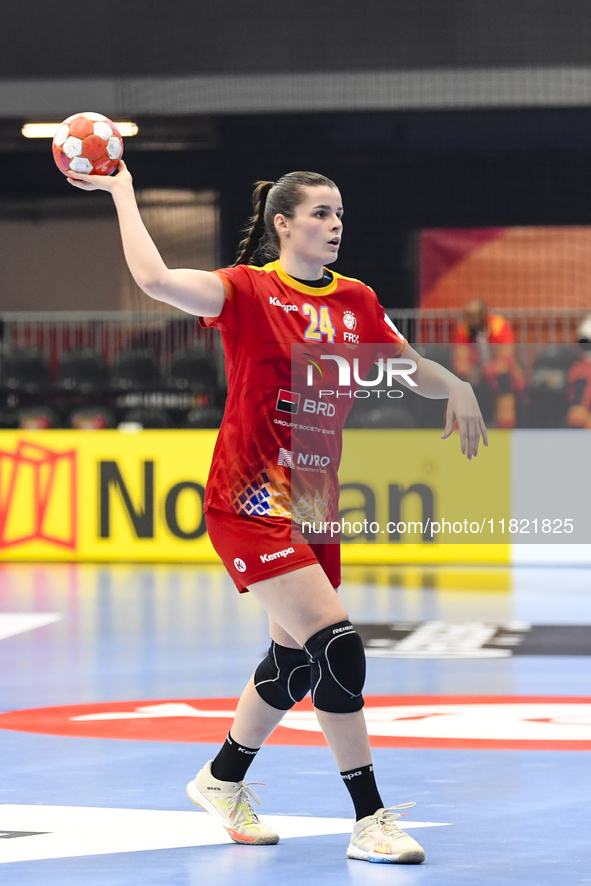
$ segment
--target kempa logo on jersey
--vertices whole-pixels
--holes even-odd
[[[335,362],[338,367],[338,387],[351,387],[352,383],[364,388],[375,388],[384,382],[384,375],[386,388],[391,388],[396,381],[402,381],[412,387],[417,387],[417,383],[410,377],[417,369],[417,362],[409,358],[380,358],[373,363],[377,368],[377,377],[373,379],[361,379],[359,373],[359,358],[355,357],[352,362],[353,372],[353,383],[351,379],[351,365],[349,360],[342,355],[330,354],[322,354],[317,360],[310,361],[307,367],[307,386],[314,386],[314,367],[320,372],[321,376],[325,376],[328,372],[328,368],[323,361],[330,360]],[[344,392],[337,391],[335,396],[369,396],[373,391],[362,391]],[[319,397],[335,394],[334,390],[320,390]],[[403,392],[397,389],[388,392],[388,396],[396,394],[396,398],[402,396]],[[374,393],[384,392],[385,388]]]
[[[269,296],[269,303],[274,306],[278,306],[282,308],[287,312],[299,312],[298,306],[291,304],[285,304],[280,301],[277,297]]]
[[[285,466],[291,468],[298,466],[316,468],[325,468],[330,464],[331,458],[327,456],[320,456],[316,454],[297,452],[297,458],[294,463],[294,452],[281,447],[279,448],[278,465]]]
[[[245,562],[241,559],[239,558],[235,558],[234,563],[235,568],[241,573],[244,573],[246,570],[246,566]]]
[[[260,555],[261,562],[265,563],[271,561],[281,558],[284,558],[291,554],[295,553],[295,550],[292,546],[283,550],[268,554]]]

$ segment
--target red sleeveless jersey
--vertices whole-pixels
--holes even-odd
[[[225,304],[218,318],[202,318],[201,325],[217,327],[222,335],[228,381],[228,398],[215,449],[206,491],[205,506],[243,515],[290,517],[300,523],[303,519],[328,520],[338,506],[337,472],[341,454],[341,430],[353,402],[343,397],[329,415],[318,410],[318,401],[291,390],[291,345],[324,342],[335,344],[385,343],[395,346],[393,356],[401,356],[407,343],[386,315],[373,290],[362,282],[331,272],[332,280],[324,287],[310,287],[285,274],[277,260],[261,268],[243,265],[216,271],[224,283]],[[307,442],[309,453],[322,449],[323,459],[301,456],[310,480],[306,491],[298,481],[298,501],[292,503],[291,473],[294,468],[293,434]]]

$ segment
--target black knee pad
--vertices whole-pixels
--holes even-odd
[[[366,666],[364,649],[362,641],[350,622],[346,621],[325,628],[315,634],[303,645],[312,660],[311,673],[312,701],[315,707],[325,712],[346,713],[360,710],[364,704],[362,693],[365,680]]]
[[[308,654],[302,649],[295,649],[284,647],[272,641],[267,655],[257,668],[254,675],[254,682],[257,692],[266,703],[279,710],[288,710],[297,702],[302,700],[310,689],[310,660]]]

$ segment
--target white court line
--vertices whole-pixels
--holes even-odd
[[[42,832],[29,836],[0,839],[0,863],[175,848],[207,846],[232,843],[224,829],[207,814],[196,810],[190,812],[88,807],[22,805],[2,804],[0,808],[0,831]],[[353,823],[350,819],[276,815],[263,815],[263,820],[275,829],[282,838],[305,837],[350,833]],[[403,829],[441,826],[446,823],[402,821]]]
[[[55,622],[61,619],[62,615],[58,613],[0,613],[0,640],[26,632]]]

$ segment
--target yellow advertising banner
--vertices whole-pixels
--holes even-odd
[[[354,539],[354,543],[343,545],[343,561],[347,563],[384,562],[422,563],[476,563],[505,564],[510,562],[511,548],[509,543],[501,543],[500,521],[505,520],[505,529],[511,514],[511,431],[489,431],[489,447],[480,446],[478,457],[469,461],[461,454],[457,433],[443,442],[437,430],[345,430],[345,441],[339,475],[341,488],[340,505],[341,528]]]
[[[0,549],[2,558],[11,560],[168,561],[217,560],[207,536],[203,514],[204,491],[217,431],[195,431],[143,431],[134,434],[115,431],[81,431],[1,432],[0,439]]]
[[[178,562],[214,562],[218,559],[208,539],[203,514],[204,490],[217,434],[215,430],[118,432],[114,431],[0,431],[0,559],[43,561],[51,560]],[[457,440],[441,442],[435,431],[346,431],[342,473],[341,519],[348,523],[374,523],[373,531],[351,526],[352,543],[343,545],[343,560],[350,563],[509,562],[509,544],[490,544],[491,536],[484,532],[475,544],[444,544],[403,524],[441,517],[452,521],[497,519],[508,512],[510,501],[510,434],[494,433],[491,448],[469,464],[460,454]]]

